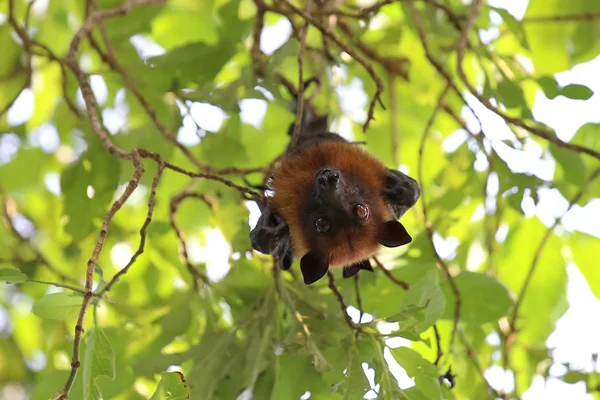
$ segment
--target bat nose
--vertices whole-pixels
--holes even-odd
[[[329,188],[333,189],[337,187],[340,177],[340,172],[337,168],[333,167],[327,167],[319,169],[315,175],[315,182],[320,188],[325,189]]]

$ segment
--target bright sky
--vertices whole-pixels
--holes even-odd
[[[561,363],[570,363],[585,371],[592,370],[591,353],[600,353],[600,322],[589,315],[600,315],[600,301],[592,293],[576,266],[568,266],[569,281],[568,294],[570,308],[558,322],[556,330],[547,341],[548,345],[553,348],[554,365],[550,375],[559,376],[565,372]],[[568,141],[582,124],[589,122],[600,122],[600,62],[600,57],[557,75],[558,84],[580,83],[590,87],[595,93],[590,100],[583,102],[560,97],[550,101],[540,92],[533,107],[535,118],[553,127],[561,139]],[[544,179],[552,179],[554,162],[536,160],[539,154],[517,154],[498,140],[511,134],[503,121],[471,98],[470,102],[484,124],[484,130],[498,152],[515,171],[534,173]],[[196,241],[189,242],[192,261],[206,261],[210,279],[219,280],[229,271],[230,247],[218,230],[208,230],[205,247]],[[194,145],[198,141],[192,118],[204,129],[216,132],[227,116],[219,109],[210,105],[195,103],[191,110],[192,117],[187,116],[177,138],[185,145]],[[570,385],[552,377],[545,383],[541,376],[524,395],[523,400],[549,399],[592,400],[593,396],[585,394],[584,384]],[[576,206],[563,218],[563,226],[567,231],[578,230],[600,237],[600,225],[590,215],[600,216],[600,199],[595,199],[585,207]],[[568,203],[557,190],[545,190],[540,195],[540,202],[537,207],[525,201],[522,205],[528,215],[536,214],[547,226],[566,209]],[[338,89],[345,94],[339,97],[344,110],[351,118],[362,119],[368,98],[359,85],[354,84]],[[270,54],[287,40],[291,32],[289,23],[281,22],[264,30],[261,44],[264,52]],[[58,133],[52,125],[46,125],[28,135],[28,142],[48,152],[54,152],[59,145]],[[15,124],[28,120],[33,112],[33,94],[27,90],[9,111],[8,118],[10,123]],[[127,108],[121,92],[117,97],[115,108],[104,111],[105,123],[113,135],[126,122]],[[246,100],[241,103],[242,121],[259,126],[266,111],[266,102],[259,100]],[[20,146],[20,141],[16,135],[3,135],[0,141],[0,165],[8,161]],[[523,16],[528,2],[521,0],[489,0],[490,5],[505,8],[519,19]],[[489,369],[486,374],[496,389],[510,389],[512,380],[499,366]],[[144,57],[165,52],[160,47],[142,37],[133,37],[132,41]],[[403,389],[415,384],[393,359],[387,350],[386,358]],[[131,256],[131,250],[125,243],[115,246],[110,252],[116,266]],[[100,77],[93,77],[92,86],[100,104],[105,103],[107,96],[106,86]],[[58,173],[46,176],[46,186],[54,193],[60,193]],[[459,145],[465,136],[458,133],[444,145],[451,147]],[[250,225],[254,226],[259,215],[256,207],[250,204]],[[342,122],[339,129],[341,134],[346,134],[347,124]],[[389,346],[407,345],[401,340],[394,340]],[[351,317],[356,318],[357,310],[350,310]],[[440,252],[447,251],[440,240]],[[372,370],[366,373],[372,383]],[[21,229],[29,229],[24,221]],[[494,35],[493,30],[485,35]],[[491,336],[490,341],[499,340]],[[44,5],[46,0],[37,3]]]

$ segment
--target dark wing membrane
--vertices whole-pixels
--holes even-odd
[[[396,170],[388,169],[388,171],[384,188],[381,193],[385,201],[391,208],[395,218],[397,220],[409,209],[415,205],[420,196],[421,192],[419,185],[414,179],[401,172]]]
[[[293,262],[293,254],[291,250],[291,239],[288,225],[268,206],[261,206],[262,210],[262,214],[255,227],[250,233],[250,239],[252,248],[264,254],[269,254],[278,257],[279,267],[285,270],[290,268]]]

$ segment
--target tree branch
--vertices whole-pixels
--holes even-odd
[[[586,147],[571,143],[562,141],[550,130],[528,125],[522,119],[511,117],[498,109],[486,98],[479,94],[475,88],[468,80],[464,72],[462,64],[467,41],[467,37],[482,6],[483,0],[473,0],[471,10],[463,27],[463,30],[457,46],[457,72],[461,80],[465,85],[473,96],[483,104],[487,108],[505,120],[506,122],[524,129],[534,135],[545,139],[559,146],[579,153],[586,154],[600,160],[600,152]]]
[[[135,263],[137,259],[144,251],[146,239],[147,229],[151,222],[154,209],[156,192],[158,184],[163,172],[165,165],[164,161],[162,160],[158,162],[157,171],[153,180],[148,200],[148,209],[146,218],[140,230],[140,242],[137,250],[126,265],[126,266],[116,273],[113,277],[98,293],[101,296],[112,289],[112,287],[121,277],[127,273],[131,266]]]
[[[144,172],[144,169],[139,156],[134,153],[133,160],[135,167],[135,172],[121,196],[115,201],[108,212],[105,217],[95,246],[92,255],[87,264],[86,278],[85,283],[85,291],[82,304],[75,328],[73,350],[73,354],[71,362],[71,372],[65,385],[60,399],[68,399],[80,365],[80,348],[81,340],[84,330],[84,319],[93,294],[92,290],[93,284],[93,275],[97,262],[99,256],[102,250],[108,231],[109,226],[112,219],[126,201],[136,189]]]
[[[354,49],[342,41],[333,33],[322,24],[304,11],[300,9],[286,0],[282,0],[282,5],[283,4],[316,28],[324,35],[328,37],[366,69],[376,85],[376,91],[370,103],[367,119],[363,127],[363,131],[366,132],[373,117],[375,105],[378,101],[384,110],[385,108],[380,97],[384,90],[384,86],[382,81],[379,77],[370,63],[362,58]],[[265,6],[269,10],[284,15],[290,19],[292,18],[287,11],[280,8]]]
[[[392,274],[390,270],[389,270],[380,262],[378,258],[374,256],[375,257],[372,257],[376,264],[390,280],[407,291],[410,287],[410,285],[406,282],[399,279]]]
[[[303,26],[300,36],[300,49],[297,57],[298,65],[298,94],[296,99],[297,105],[297,110],[293,134],[289,148],[291,149],[295,148],[300,137],[302,127],[304,124],[304,92],[305,88],[303,75],[305,44],[306,46],[306,39],[309,23],[306,21]],[[311,0],[307,0],[306,9],[307,14],[310,14],[312,2]]]
[[[582,197],[589,186],[600,174],[600,168],[598,168],[592,172],[585,184],[581,189],[571,200],[566,210],[558,217],[557,217],[552,225],[548,227],[535,253],[525,279],[518,296],[509,322],[510,332],[511,333],[517,332],[516,323],[521,306],[534,274],[545,247],[555,229],[560,223],[562,219]]]
[[[455,299],[454,320],[454,326],[451,334],[449,351],[451,352],[452,350],[460,316],[461,308],[461,298],[460,293],[449,270],[448,266],[438,253],[433,240],[433,230],[431,222],[428,215],[427,200],[427,195],[424,189],[423,169],[424,151],[427,139],[438,112],[442,109],[445,98],[451,86],[447,84],[439,97],[435,108],[424,130],[419,147],[418,164],[418,179],[421,184],[421,203],[425,227],[438,267],[442,269],[449,283]]]
[[[195,292],[198,288],[198,281],[208,285],[209,281],[207,277],[196,268],[194,267],[189,259],[185,238],[183,233],[177,224],[176,219],[176,212],[182,201],[188,198],[194,198],[199,199],[206,203],[210,207],[212,207],[212,201],[205,195],[198,193],[187,191],[182,191],[171,198],[170,205],[170,222],[175,232],[179,242],[179,247],[180,257],[193,278],[193,285]]]

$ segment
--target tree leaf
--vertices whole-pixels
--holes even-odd
[[[357,349],[355,345],[353,345],[350,351],[350,359],[347,367],[345,383],[344,399],[346,400],[361,399],[364,395],[370,388],[369,383],[365,375],[359,358]]]
[[[400,347],[390,350],[396,360],[406,371],[409,376],[415,378],[416,387],[425,395],[427,399],[434,400],[443,400],[442,391],[438,381],[438,372],[437,367],[425,359],[417,352],[407,347]]]
[[[406,293],[400,305],[400,312],[404,312],[414,317],[421,318],[414,326],[414,331],[417,333],[423,332],[431,326],[436,320],[442,316],[445,306],[445,298],[438,284],[438,272],[434,270],[429,272],[420,279],[414,284],[410,288]],[[424,313],[418,310],[424,306]],[[402,324],[399,330],[403,330]]]
[[[508,11],[502,8],[494,7],[489,7],[500,15],[505,23],[510,30],[515,36],[518,40],[521,45],[524,49],[529,50],[529,46],[524,28],[522,23],[514,18]]]
[[[108,205],[112,199],[119,182],[120,170],[120,162],[104,149],[97,139],[92,139],[90,146],[80,159],[68,167],[61,176],[61,188],[63,193],[65,213],[69,218],[66,228],[67,232],[71,235],[74,241],[81,240],[91,232],[94,226],[94,219],[103,217],[108,209]],[[89,196],[88,190],[93,190],[93,196]]]
[[[101,376],[105,376],[112,380],[115,378],[115,358],[113,349],[105,333],[100,329],[96,327],[91,333],[87,341],[85,353],[83,361],[83,383],[84,399],[88,400],[96,399],[98,394],[100,393],[99,389],[96,385],[96,379]]]
[[[163,372],[161,375],[161,379],[155,392],[149,400],[170,400],[189,399],[191,394],[189,386],[185,384],[183,375],[176,372]]]
[[[79,295],[63,292],[59,293],[53,293],[46,295],[37,301],[33,306],[32,312],[40,318],[58,320],[65,320],[67,319],[76,318],[81,307],[83,298]]]
[[[571,99],[583,100],[587,100],[593,96],[594,92],[586,86],[577,84],[570,84],[562,88],[561,93],[564,96]]]
[[[482,324],[490,322],[494,323],[503,316],[507,315],[513,302],[509,296],[507,289],[499,282],[495,279],[485,274],[463,271],[453,279],[461,295],[461,310],[460,319],[465,322],[475,324]],[[454,319],[454,301],[447,301],[444,318],[450,319]],[[454,299],[453,294],[448,283],[444,282],[442,288],[447,299]]]
[[[569,243],[574,259],[575,263],[586,280],[595,296],[600,299],[600,275],[598,272],[598,256],[600,253],[600,239],[581,233],[576,233]]]
[[[10,284],[15,283],[23,282],[28,280],[28,277],[18,269],[13,267],[0,267],[0,280]]]

